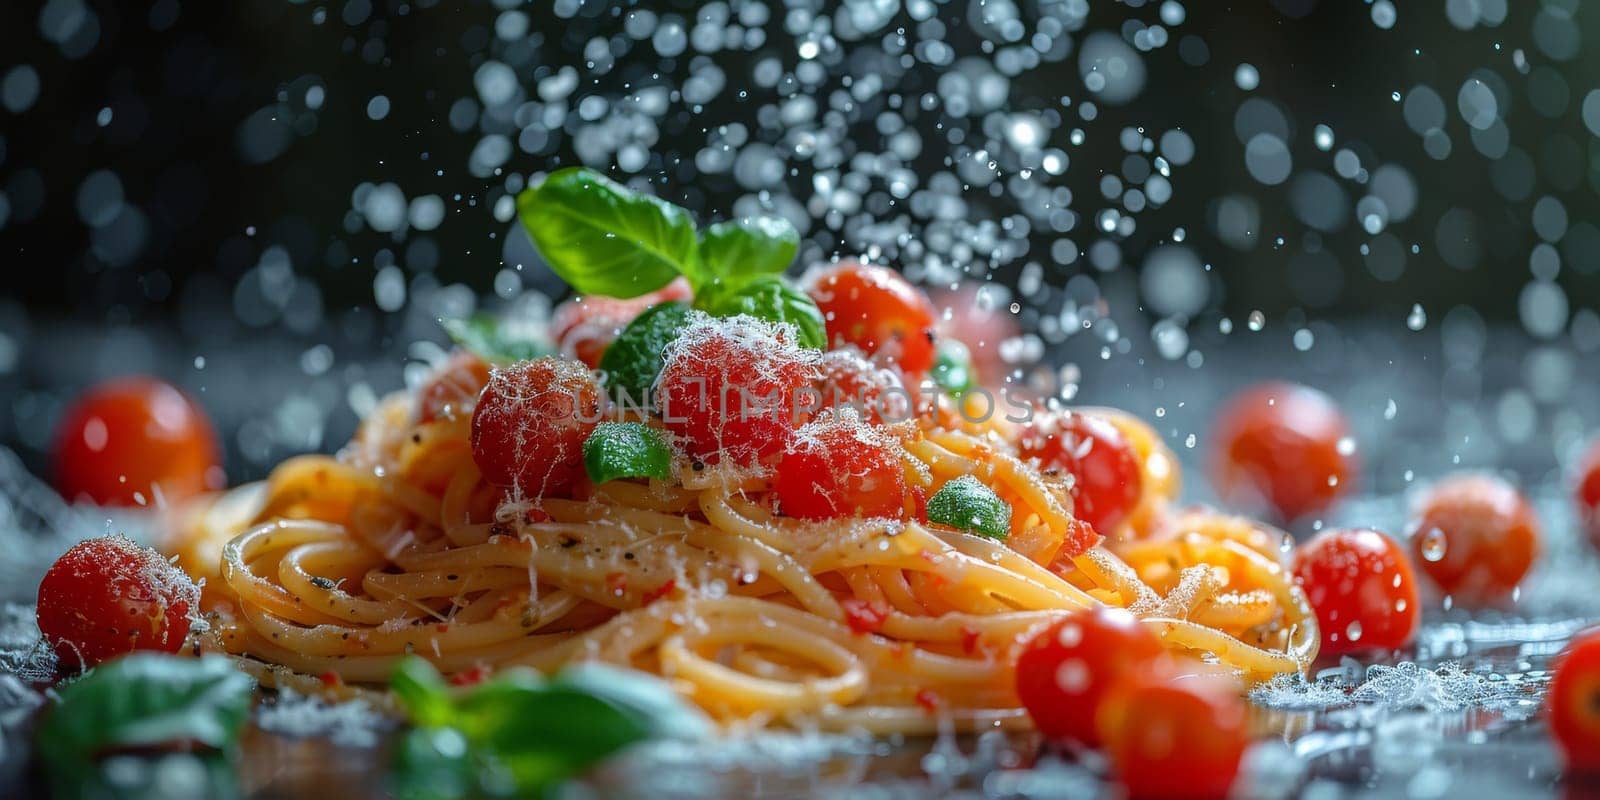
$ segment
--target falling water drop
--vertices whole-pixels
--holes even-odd
[[[1427,325],[1427,316],[1421,304],[1414,304],[1406,319],[1406,324],[1409,329],[1413,331],[1420,331]]]

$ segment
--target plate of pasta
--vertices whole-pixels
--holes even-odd
[[[290,457],[259,482],[222,488],[213,438],[195,401],[157,382],[120,382],[84,399],[60,435],[62,493],[105,503],[157,495],[165,506],[153,550],[118,537],[86,540],[64,554],[39,585],[37,623],[62,688],[40,727],[40,751],[55,787],[108,750],[148,751],[180,743],[229,755],[251,703],[284,695],[366,703],[391,723],[386,791],[413,797],[504,796],[549,791],[647,739],[715,741],[815,730],[898,741],[997,732],[1034,742],[1139,796],[1226,796],[1252,736],[1245,697],[1258,687],[1296,684],[1346,653],[1401,652],[1414,644],[1426,591],[1487,604],[1515,589],[1540,551],[1539,524],[1516,490],[1487,475],[1446,480],[1424,500],[1412,531],[1327,530],[1301,544],[1273,523],[1319,512],[1350,489],[1360,468],[1338,409],[1315,389],[1271,383],[1240,395],[1219,424],[1212,480],[1232,511],[1182,503],[1180,462],[1150,423],[1115,407],[1070,407],[993,375],[992,346],[889,265],[846,257],[794,271],[799,236],[781,217],[739,218],[700,227],[687,211],[581,168],[554,172],[518,200],[531,241],[575,295],[545,321],[480,316],[442,321],[455,346],[416,384],[383,398],[337,452]],[[1571,687],[1574,742],[1591,735],[1593,682]]]

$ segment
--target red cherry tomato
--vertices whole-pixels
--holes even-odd
[[[1174,678],[1159,668],[1133,671],[1115,687],[1105,701],[1100,721],[1114,771],[1130,798],[1226,798],[1248,744],[1247,710],[1237,691],[1225,681],[1201,676]]]
[[[896,371],[875,365],[851,348],[824,352],[818,363],[818,380],[813,384],[821,408],[853,407],[868,423],[876,424],[901,422],[913,418],[914,397]]]
[[[166,501],[177,501],[209,490],[222,489],[224,478],[217,435],[203,410],[178,389],[154,378],[132,377],[112,380],[90,389],[69,407],[55,429],[53,449],[57,490],[70,501],[84,496],[101,505],[155,504],[157,494]]]
[[[845,344],[855,345],[871,356],[897,364],[903,371],[914,374],[924,372],[934,364],[934,337],[935,311],[927,297],[895,271],[884,267],[864,265],[855,261],[843,261],[820,272],[811,283],[808,293],[822,311],[829,340],[835,347]]]
[[[580,360],[592,369],[597,369],[605,349],[632,320],[649,307],[670,300],[687,300],[692,296],[686,279],[679,278],[659,289],[634,298],[620,299],[596,295],[573,298],[562,303],[552,314],[549,328],[551,336],[561,349],[562,353]]]
[[[1039,413],[1024,429],[1018,443],[1023,459],[1039,459],[1042,468],[1062,470],[1075,477],[1070,491],[1074,501],[1074,514],[1101,532],[1110,532],[1139,503],[1142,486],[1142,473],[1137,453],[1123,434],[1111,422],[1098,417],[1076,412],[1048,413]]]
[[[1407,646],[1417,631],[1420,604],[1416,578],[1406,552],[1391,538],[1373,530],[1328,530],[1300,546],[1295,553],[1293,571],[1315,610],[1322,635],[1321,654],[1331,656],[1371,649],[1393,649]]]
[[[1331,398],[1316,389],[1288,383],[1267,383],[1252,388],[1231,400],[1219,415],[1213,457],[1215,486],[1224,500],[1237,506],[1269,505],[1281,519],[1292,520],[1325,509],[1352,487],[1359,468],[1345,418]]]
[[[1596,547],[1600,549],[1600,439],[1596,439],[1580,463],[1577,478],[1577,500],[1581,519],[1591,541]]]
[[[429,423],[443,419],[453,419],[471,412],[479,394],[489,379],[490,365],[474,354],[464,350],[457,350],[434,373],[418,392],[418,415],[420,423]]]
[[[1592,629],[1575,637],[1554,662],[1554,674],[1546,695],[1546,709],[1549,728],[1564,757],[1569,773],[1600,773],[1600,629]]]
[[[80,670],[138,649],[176,653],[182,646],[190,628],[190,612],[198,610],[200,593],[193,581],[154,550],[140,546],[123,536],[107,536],[76,543],[51,566],[39,585],[36,616],[41,633],[65,665]]]
[[[1415,562],[1445,594],[1466,605],[1492,604],[1508,597],[1532,566],[1539,548],[1539,523],[1531,506],[1518,490],[1498,477],[1483,475],[1458,475],[1444,479],[1427,492],[1408,529]]]
[[[675,435],[688,454],[710,465],[725,457],[748,466],[780,454],[793,436],[797,423],[797,392],[812,383],[814,372],[810,358],[778,326],[748,316],[720,319],[699,315],[686,326],[679,338],[668,347],[656,386],[657,404],[664,427]]]
[[[828,414],[800,428],[780,461],[774,488],[779,501],[779,510],[787,516],[816,520],[856,517],[888,517],[898,519],[904,515],[906,491],[899,446],[886,434],[860,421],[851,410]]]
[[[1130,613],[1120,608],[1097,607],[1076,611],[1036,633],[1024,645],[1016,664],[1016,687],[1018,696],[1040,732],[1051,739],[1070,740],[1093,746],[1102,742],[1095,718],[1107,694],[1117,680],[1131,670],[1144,668],[1163,658],[1164,651],[1159,640]]]
[[[583,476],[582,445],[599,422],[604,406],[604,395],[591,373],[576,361],[546,357],[493,370],[472,414],[471,441],[474,462],[486,480],[496,486],[514,487],[533,497],[561,496],[569,492]]]

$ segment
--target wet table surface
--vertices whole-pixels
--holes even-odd
[[[1425,601],[1424,627],[1415,649],[1360,663],[1320,663],[1309,682],[1272,684],[1252,693],[1258,741],[1249,754],[1237,791],[1243,797],[1409,796],[1413,797],[1600,796],[1600,787],[1566,784],[1537,715],[1550,659],[1576,630],[1600,617],[1600,559],[1578,531],[1561,467],[1579,437],[1600,429],[1600,375],[1583,368],[1584,355],[1510,337],[1469,370],[1442,357],[1430,334],[1356,329],[1348,334],[1341,365],[1307,361],[1292,353],[1220,346],[1208,353],[1206,371],[1137,356],[1084,364],[1077,402],[1123,406],[1154,422],[1185,463],[1188,501],[1209,501],[1202,460],[1209,417],[1224,397],[1246,383],[1269,376],[1296,379],[1329,389],[1347,412],[1366,464],[1362,497],[1342,504],[1320,526],[1360,525],[1399,533],[1414,488],[1454,469],[1507,469],[1527,487],[1545,527],[1545,553],[1513,604],[1494,610],[1443,610],[1439,597]],[[900,741],[787,732],[745,736],[703,745],[663,743],[638,747],[570,788],[576,796],[719,797],[865,796],[1080,797],[1106,793],[1093,754],[1079,760],[1041,748],[1032,737],[994,734]],[[31,473],[42,465],[35,436],[0,445],[0,599],[8,602],[0,629],[0,795],[32,794],[39,788],[27,760],[27,731],[34,701],[17,678],[34,588],[46,565],[73,541],[110,529],[149,534],[141,518],[67,506]],[[386,731],[351,736],[350,718],[323,712],[334,733],[288,735],[262,711],[245,735],[236,773],[242,794],[257,798],[383,796]],[[226,434],[273,415],[307,382],[294,358],[259,354],[239,362],[217,358],[203,376],[189,375]],[[63,396],[84,380],[54,362],[0,380],[0,400]],[[330,449],[347,434],[354,416],[336,407],[322,418],[318,442],[298,442],[299,449]],[[398,357],[373,357],[359,379],[384,392],[399,386]],[[184,768],[147,763],[139,769],[167,772],[164,796],[181,796]],[[1506,418],[1507,393],[1533,399],[1534,420]],[[248,480],[287,452],[270,451],[232,476]],[[1349,377],[1340,371],[1355,363],[1376,365]]]

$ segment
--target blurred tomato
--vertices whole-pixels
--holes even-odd
[[[55,428],[53,450],[57,490],[68,500],[87,498],[101,505],[135,505],[177,501],[225,485],[217,436],[205,412],[180,390],[165,382],[149,377],[127,377],[101,383],[83,394],[67,409]]]

